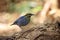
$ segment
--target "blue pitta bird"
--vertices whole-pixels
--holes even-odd
[[[12,25],[17,25],[21,27],[22,26],[26,26],[30,21],[31,16],[35,14],[27,13],[27,14],[23,16],[18,18]]]

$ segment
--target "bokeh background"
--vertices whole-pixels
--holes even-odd
[[[6,24],[11,23],[19,17],[19,16],[24,15],[29,12],[32,13],[36,14],[38,12],[41,10],[42,10],[44,4],[46,0],[0,0],[0,23],[8,23]]]

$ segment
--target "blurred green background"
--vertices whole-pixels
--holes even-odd
[[[44,5],[45,0],[0,0],[0,20],[1,18],[3,19],[1,20],[0,21],[0,23],[8,23],[12,22],[22,14],[23,15],[29,12],[30,13],[34,13],[35,14],[42,10],[42,9]]]

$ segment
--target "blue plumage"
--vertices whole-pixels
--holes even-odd
[[[12,25],[24,26],[28,24],[30,21],[30,17],[34,14],[27,14],[23,16],[18,18]]]

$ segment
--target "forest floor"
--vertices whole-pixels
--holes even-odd
[[[58,21],[60,19],[60,17],[55,18],[55,20],[53,22],[48,17],[44,23],[44,24],[41,25],[35,25],[35,27],[33,27],[27,30],[24,30],[26,28],[27,29],[27,27],[23,28],[23,31],[22,32],[16,33],[14,35],[11,36],[0,36],[0,40],[60,40],[60,27],[58,26],[57,21],[60,22]],[[19,14],[9,14],[7,13],[7,14],[5,14],[4,16],[1,15],[1,19],[3,17],[4,19],[0,20],[1,21],[1,23],[5,23],[6,22],[6,23],[10,23],[10,22],[12,23],[14,19],[18,18]],[[11,16],[7,18],[7,16]],[[7,19],[4,18],[6,17]],[[58,19],[58,20],[56,20],[56,19]],[[30,27],[29,25],[28,27]],[[14,15],[14,16],[13,15]],[[13,17],[13,18],[12,18]],[[9,19],[9,20],[8,19]],[[7,20],[8,20],[8,21]],[[30,25],[31,25],[31,24]]]

